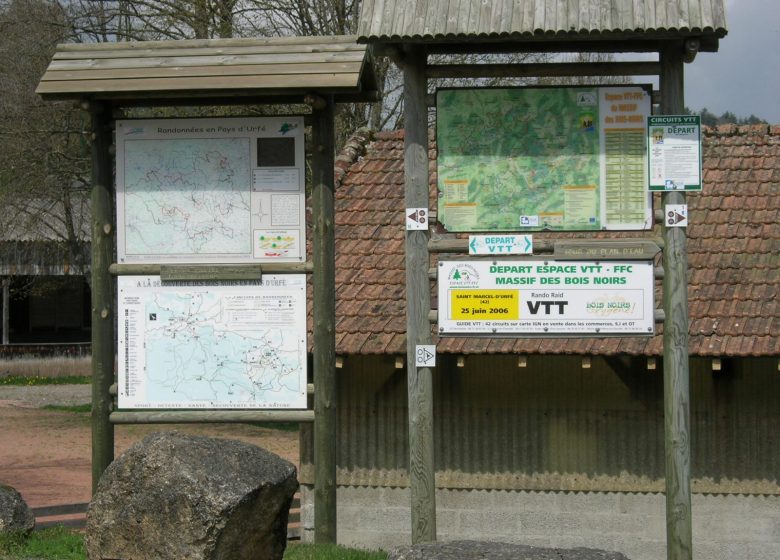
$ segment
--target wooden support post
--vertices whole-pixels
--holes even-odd
[[[112,403],[109,389],[114,379],[114,323],[116,319],[114,310],[113,279],[109,272],[109,267],[113,260],[114,250],[114,237],[112,161],[109,151],[112,136],[110,128],[111,111],[108,106],[96,102],[89,105],[92,130],[92,196],[91,200],[92,220],[92,281],[91,285],[92,297],[92,492],[95,492],[99,479],[114,457],[114,429],[109,419]]]
[[[10,338],[9,334],[10,326],[10,277],[4,277],[2,280],[2,344],[7,346],[10,342]]]
[[[335,370],[335,242],[334,177],[334,104],[332,96],[322,98],[322,103],[313,104],[312,134],[313,146],[312,170],[313,176],[313,262],[314,266],[313,291],[314,336],[313,361],[314,384],[317,389],[314,396],[315,423],[314,430],[314,462],[315,470],[314,501],[315,543],[337,543],[336,509],[336,465],[338,448],[337,437],[337,382]]]
[[[431,327],[427,317],[430,310],[429,255],[428,248],[429,234],[427,230],[406,231],[407,359],[410,458],[409,469],[409,480],[411,496],[411,521],[412,543],[436,541],[436,526],[432,372],[430,368],[418,368],[415,364],[416,345],[431,344]],[[426,56],[422,49],[413,47],[407,50],[403,59],[405,140],[404,144],[405,208],[429,208],[428,142]]]
[[[666,315],[663,337],[665,444],[667,550],[667,560],[691,560],[692,554],[691,488],[690,481],[690,402],[688,334],[687,263],[686,228],[664,227],[665,246],[663,256],[664,275],[663,284],[663,307]],[[660,87],[662,98],[661,114],[682,114],[684,109],[683,44],[672,42],[660,51],[661,68]],[[685,194],[680,192],[665,192],[661,204],[685,204]]]

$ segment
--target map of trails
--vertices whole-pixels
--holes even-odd
[[[160,286],[159,277],[119,277],[120,306],[119,343],[120,358],[119,405],[124,408],[306,408],[306,358],[305,275],[287,275],[282,279],[264,278],[263,285],[239,286]]]
[[[252,245],[250,223],[251,155],[249,138],[180,139],[139,139],[124,141],[124,254],[129,255],[251,255]]]
[[[629,222],[640,225],[646,220],[647,195],[643,177],[642,157],[644,153],[642,113],[650,104],[641,88],[578,88],[443,89],[437,92],[437,118],[439,219],[449,231],[518,231],[532,229],[570,230],[595,230],[606,226],[605,203],[620,202],[620,210],[609,218],[616,223]],[[611,145],[634,152],[611,153],[604,167],[604,139]],[[607,185],[616,192],[605,192]]]

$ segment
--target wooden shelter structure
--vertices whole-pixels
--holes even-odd
[[[389,55],[404,73],[405,164],[405,208],[428,208],[428,79],[442,77],[484,77],[658,75],[660,85],[660,114],[674,115],[683,113],[683,63],[692,62],[698,51],[717,51],[719,40],[726,35],[724,0],[498,0],[492,3],[475,0],[366,0],[363,4],[358,29],[359,41],[373,46],[375,54]],[[686,236],[684,228],[664,228],[664,359],[667,520],[668,559],[690,559],[692,538],[690,474],[687,269]],[[432,382],[431,367],[415,367],[415,346],[431,344],[429,268],[430,251],[467,252],[465,242],[431,243],[428,230],[406,231],[407,344],[412,542],[436,540]],[[520,64],[429,64],[429,55],[530,52],[658,53],[657,62],[638,62],[528,65]],[[663,193],[663,204],[683,204],[686,196],[678,191]]]
[[[332,542],[336,540],[335,489],[335,389],[334,180],[334,103],[374,101],[378,98],[370,51],[350,37],[328,37],[196,40],[60,45],[36,91],[45,99],[76,99],[90,112],[92,131],[92,377],[93,489],[114,456],[113,423],[238,422],[258,420],[314,422],[317,468],[316,499],[317,541]],[[202,411],[124,412],[113,411],[111,394],[115,394],[115,275],[159,274],[162,265],[115,264],[114,183],[112,173],[112,122],[122,109],[144,106],[307,104],[311,107],[313,220],[312,260],[301,264],[280,263],[201,267],[202,279],[257,279],[261,273],[307,272],[314,274],[314,411]]]

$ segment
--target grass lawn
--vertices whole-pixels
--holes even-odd
[[[60,527],[33,532],[27,539],[21,536],[0,536],[0,559],[5,560],[86,560],[82,534]],[[332,545],[317,545],[289,543],[284,558],[287,560],[386,560],[387,554],[380,551],[370,551],[353,549]]]
[[[31,376],[7,375],[5,376],[0,376],[0,385],[17,386],[63,385],[76,384],[91,384],[91,377],[85,376],[76,376],[72,375],[55,377],[41,376]]]

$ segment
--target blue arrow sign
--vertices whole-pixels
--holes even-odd
[[[513,235],[481,235],[469,236],[469,254],[474,255],[506,255],[529,254],[533,254],[533,248],[532,235]]]

